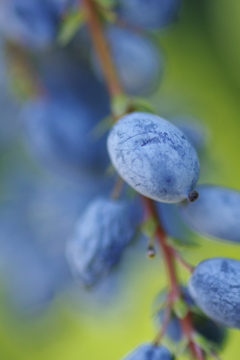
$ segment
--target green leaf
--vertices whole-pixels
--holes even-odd
[[[141,225],[141,230],[147,237],[152,238],[154,237],[156,231],[157,225],[157,221],[152,217],[150,217],[144,221]]]
[[[183,319],[187,315],[188,309],[187,305],[186,304],[183,299],[179,297],[178,299],[174,301],[173,306],[173,310],[178,318]]]
[[[162,289],[158,295],[155,298],[152,304],[151,311],[153,316],[156,316],[158,312],[166,306],[168,302],[168,293],[166,288],[164,289]]]
[[[110,9],[114,7],[116,5],[117,1],[115,0],[95,0],[95,2],[99,4],[101,6],[105,8]]]
[[[151,105],[149,101],[148,101],[144,98],[139,97],[136,97],[132,98],[132,105],[134,109],[134,111],[139,111],[151,113],[155,113],[153,106]]]
[[[202,317],[203,317],[207,318],[206,317],[200,308],[196,305],[190,305],[191,311],[192,313],[198,315]]]
[[[167,239],[167,243],[176,249],[181,250],[184,248],[189,247],[198,247],[199,245],[199,243],[191,238],[190,237],[185,239],[180,239],[174,238],[169,236]]]
[[[188,347],[188,339],[186,337],[182,337],[182,339],[178,342],[176,350],[175,349],[175,354],[177,358],[184,354]]]
[[[114,120],[112,116],[110,115],[109,115],[97,123],[96,125],[91,131],[90,135],[96,140],[100,138],[103,134],[109,130],[114,123]]]
[[[124,94],[118,94],[112,98],[111,105],[112,112],[113,114],[116,118],[120,118],[122,116],[128,111],[129,105],[129,98]]]
[[[198,333],[194,333],[193,337],[193,341],[203,350],[209,354],[213,353],[211,352],[216,350],[216,344],[211,342],[204,337]]]
[[[117,20],[117,15],[115,11],[114,10],[114,6],[116,5],[116,1],[112,0],[95,0],[95,2],[99,5],[97,10],[101,18],[106,21],[111,23],[115,23]]]
[[[84,24],[85,20],[84,14],[83,11],[77,10],[79,11],[72,11],[68,12],[64,19],[62,20],[59,31],[57,39],[58,44],[62,46],[63,46],[67,45],[77,32],[80,27]]]

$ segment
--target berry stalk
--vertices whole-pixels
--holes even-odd
[[[87,22],[93,45],[100,61],[109,93],[111,97],[118,95],[124,94],[124,93],[118,79],[104,35],[103,31],[97,12],[97,6],[93,0],[81,0],[81,6],[84,9]],[[179,297],[181,296],[175,265],[175,257],[173,252],[166,242],[166,235],[160,223],[155,206],[154,201],[143,196],[142,198],[149,215],[154,218],[157,224],[156,235],[165,263],[165,266],[168,274],[170,286],[170,293],[169,300],[170,304]],[[188,312],[184,319],[181,319],[181,324],[183,332],[188,341],[188,347],[194,359],[199,360],[204,360],[204,356],[201,349],[194,342],[192,339],[193,329],[190,313]]]
[[[113,64],[111,58],[107,43],[106,43],[102,29],[101,23],[100,22],[96,11],[97,9],[96,4],[91,0],[80,0],[80,6],[83,6],[85,13],[89,30],[93,44],[100,62],[109,92],[111,96],[119,95],[123,93],[122,88],[120,84]]]

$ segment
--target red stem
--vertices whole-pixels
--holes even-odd
[[[111,96],[115,96],[123,93],[122,88],[119,82],[118,77],[115,70],[108,47],[103,34],[102,27],[96,12],[96,4],[91,0],[81,0],[80,5],[84,10],[86,15],[88,27],[90,32],[93,44],[100,62],[104,76],[109,92]]]
[[[182,257],[179,253],[179,252],[175,250],[176,249],[170,247],[170,250],[174,258],[184,267],[191,273],[194,271],[194,266],[191,265],[186,261]]]
[[[117,76],[115,70],[107,44],[105,40],[101,24],[99,20],[93,0],[82,0],[81,3],[85,11],[92,40],[94,46],[100,61],[104,73],[107,86],[111,96],[115,96],[123,93],[122,89]],[[155,219],[158,225],[156,231],[157,239],[162,252],[168,274],[170,286],[170,293],[169,300],[171,304],[178,296],[181,296],[175,266],[174,257],[170,247],[167,245],[165,232],[161,226],[155,206],[154,201],[146,197],[142,196],[143,201],[147,209],[149,215]],[[184,335],[186,336],[189,342],[189,349],[196,360],[205,360],[201,350],[192,340],[193,326],[192,328],[191,314],[188,312],[185,318],[181,320],[181,324]]]
[[[164,231],[161,226],[158,216],[154,201],[143,196],[142,197],[148,212],[149,216],[153,217],[158,224],[156,231],[156,236],[159,243],[166,266],[171,286],[170,293],[170,298],[169,300],[173,302],[178,296],[181,296],[181,291],[180,293],[179,285],[175,268],[174,257],[172,250],[166,243],[166,235]],[[198,345],[194,343],[192,339],[193,329],[191,315],[192,314],[188,311],[187,315],[182,319],[180,321],[183,333],[188,340],[188,347],[192,354],[194,358],[200,360],[204,360],[204,356],[201,350]]]
[[[154,202],[150,199],[146,197],[142,196],[142,199],[149,215],[155,219],[157,223],[156,236],[163,254],[163,256],[168,274],[170,286],[171,297],[171,301],[175,300],[180,294],[178,283],[176,275],[175,266],[171,252],[169,247],[166,243],[166,235],[163,229],[160,224]]]

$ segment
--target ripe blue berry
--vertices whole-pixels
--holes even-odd
[[[163,346],[157,346],[150,344],[144,344],[139,346],[130,353],[123,358],[121,359],[124,360],[173,360],[173,357],[167,348]]]
[[[183,203],[180,207],[180,213],[184,221],[194,230],[204,235],[227,240],[236,242],[240,242],[240,229],[239,225],[240,213],[240,192],[229,188],[211,185],[198,185],[197,190],[201,195],[196,203],[191,204],[187,203]]]
[[[22,116],[24,121],[26,135],[29,146],[31,150],[38,158],[42,162],[53,169],[75,174],[79,174],[83,170],[104,172],[109,163],[109,159],[106,146],[106,135],[96,139],[93,134],[93,129],[97,123],[109,114],[109,100],[104,87],[98,82],[90,71],[88,67],[81,62],[78,63],[69,56],[65,55],[60,52],[54,53],[45,57],[50,61],[45,62],[43,58],[39,62],[39,66],[48,97],[43,97],[30,101],[25,105]]]
[[[240,261],[228,258],[210,258],[199,263],[195,269],[189,281],[189,291],[196,303],[204,313],[212,319],[228,327],[240,328]]]
[[[111,26],[106,29],[106,37],[108,41],[111,54],[121,85],[128,94],[135,95],[150,93],[159,83],[162,72],[163,56],[149,39],[145,37],[127,29]],[[93,64],[98,77],[102,77],[100,65],[95,54],[93,54]]]
[[[67,246],[67,259],[74,275],[83,282],[86,286],[90,286],[97,282],[102,277],[108,273],[120,260],[126,247],[131,241],[134,235],[136,228],[140,221],[140,213],[133,208],[129,202],[125,201],[118,201],[102,198],[97,198],[91,202],[85,212],[80,218],[78,222],[74,233]]]
[[[156,28],[163,27],[169,24],[175,20],[177,16],[180,9],[181,0],[119,0],[118,15],[122,18],[128,23],[139,27],[146,28]]]
[[[60,15],[64,8],[64,4],[62,0],[6,0],[2,0],[0,3],[0,26],[1,30],[6,37],[22,46],[34,49],[40,49],[44,48],[52,43],[57,33],[57,29],[60,19]]]
[[[138,192],[154,200],[171,203],[178,202],[188,198],[192,201],[193,190],[196,184],[199,173],[199,162],[195,151],[180,130],[167,121],[155,115],[145,113],[135,112],[122,117],[112,128],[108,137],[108,149],[111,160],[117,171],[124,180]]]
[[[39,99],[26,104],[23,115],[26,134],[29,147],[40,161],[52,169],[63,171],[64,169],[74,174],[81,173],[82,170],[95,171],[104,171],[108,165],[108,159],[107,150],[103,139],[97,140],[91,136],[91,131],[97,122],[98,115],[88,108],[85,103],[81,104],[74,99],[59,98],[57,99]]]
[[[206,130],[203,125],[198,121],[194,119],[189,118],[186,116],[176,116],[169,118],[169,122],[170,121],[183,132],[186,137],[191,144],[195,149],[197,151],[198,151],[202,150],[205,144],[206,140]]]
[[[7,203],[3,204],[0,209],[1,214],[0,229],[0,247],[1,251],[0,258],[0,269],[6,280],[5,284],[5,289],[9,304],[22,315],[33,315],[40,311],[44,310],[49,304],[56,294],[59,283],[59,275],[61,275],[56,268],[56,264],[50,256],[43,251],[39,243],[36,245],[33,235],[26,223],[26,211],[25,211],[26,202],[20,201],[9,202],[9,199]]]

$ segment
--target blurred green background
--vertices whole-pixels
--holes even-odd
[[[240,69],[240,2],[236,0],[209,0],[199,1],[187,0],[184,4],[179,20],[175,25],[156,36],[166,54],[166,69],[162,84],[158,92],[151,99],[159,114],[166,116],[178,114],[188,114],[196,116],[206,124],[209,134],[208,148],[204,161],[200,183],[214,183],[240,189]],[[128,281],[109,305],[102,305],[94,309],[72,306],[63,295],[56,299],[44,315],[29,321],[18,319],[10,313],[3,296],[0,305],[0,360],[118,360],[130,350],[142,342],[152,339],[155,333],[151,318],[151,304],[154,297],[166,284],[165,273],[159,256],[151,261],[146,259],[144,251],[136,256],[136,261],[133,255],[122,271],[130,273],[126,277]],[[184,255],[190,263],[197,264],[201,259],[214,256],[226,256],[240,259],[240,246],[227,243],[211,241],[198,237],[201,247],[184,251]],[[231,331],[228,343],[221,356],[225,360],[239,360],[240,356],[239,342],[240,338],[239,331]],[[5,167],[11,159],[11,150],[1,155]],[[187,273],[183,271],[181,275],[182,280],[187,279]],[[128,265],[131,261],[133,266]]]

